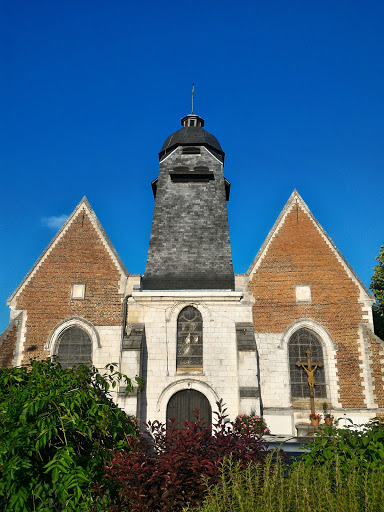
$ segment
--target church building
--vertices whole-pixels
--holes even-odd
[[[123,387],[116,392],[115,401],[128,413],[136,415],[141,420],[193,419],[193,411],[199,408],[201,417],[210,424],[217,400],[222,399],[232,420],[239,414],[255,412],[264,416],[272,434],[296,435],[296,424],[309,423],[310,393],[308,375],[313,369],[316,411],[321,413],[324,401],[336,418],[349,418],[362,424],[384,411],[384,342],[374,334],[371,309],[374,299],[316,219],[298,192],[294,190],[253,261],[246,274],[235,274],[233,269],[226,203],[230,200],[230,184],[224,175],[225,154],[217,138],[204,129],[204,119],[191,113],[181,120],[182,127],[166,139],[159,155],[159,174],[152,184],[155,205],[146,267],[144,276],[129,274],[85,196],[80,202],[8,301],[11,312],[10,324],[0,337],[0,367],[26,365],[31,357],[46,358],[55,354],[65,368],[83,362],[103,369],[107,363],[118,362],[120,371],[131,377],[140,376],[144,382],[143,390],[126,394]]]

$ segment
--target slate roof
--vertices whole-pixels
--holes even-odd
[[[180,145],[204,145],[212,148],[224,157],[225,154],[219,142],[216,137],[201,127],[195,126],[182,127],[182,128],[169,136],[164,143],[159,154],[160,158],[171,149]]]

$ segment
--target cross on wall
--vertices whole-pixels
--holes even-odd
[[[311,413],[315,413],[314,396],[314,389],[316,382],[314,377],[314,373],[316,369],[322,367],[324,363],[320,362],[313,362],[311,359],[311,352],[309,348],[306,351],[307,358],[307,362],[299,361],[296,362],[296,366],[303,368],[307,374],[308,378],[308,384],[310,388],[310,397]]]

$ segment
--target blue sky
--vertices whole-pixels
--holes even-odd
[[[206,120],[205,128],[217,136],[226,154],[225,175],[232,185],[228,210],[235,272],[245,272],[295,187],[367,287],[383,240],[384,152],[383,146],[384,120],[384,3],[380,1],[197,1],[177,1],[0,0],[0,166],[1,170],[0,235],[0,332],[7,326],[9,317],[6,301],[53,237],[61,219],[70,214],[82,197],[86,195],[130,273],[144,273],[154,203],[150,183],[158,174],[158,153],[166,137],[180,127],[180,118],[190,112],[190,92],[192,81],[196,84],[195,112]]]

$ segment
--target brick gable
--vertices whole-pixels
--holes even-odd
[[[335,252],[303,206],[299,204],[291,207],[287,212],[283,221],[274,234],[252,273],[249,287],[254,298],[253,313],[255,332],[281,333],[296,320],[308,318],[324,326],[329,332],[337,347],[337,368],[341,403],[344,408],[365,408],[361,368],[362,361],[358,344],[359,332],[359,323],[364,322],[359,286],[340,261]],[[296,285],[311,285],[311,303],[296,302]]]
[[[83,318],[96,326],[117,326],[121,324],[123,290],[121,290],[121,281],[124,275],[109,247],[110,242],[100,230],[94,212],[86,205],[80,203],[65,228],[30,274],[14,297],[15,309],[27,311],[25,339],[23,350],[23,363],[27,362],[30,357],[44,357],[48,355],[44,350],[44,346],[50,333],[59,322],[74,316]],[[71,300],[71,287],[72,283],[86,283],[85,300]]]

